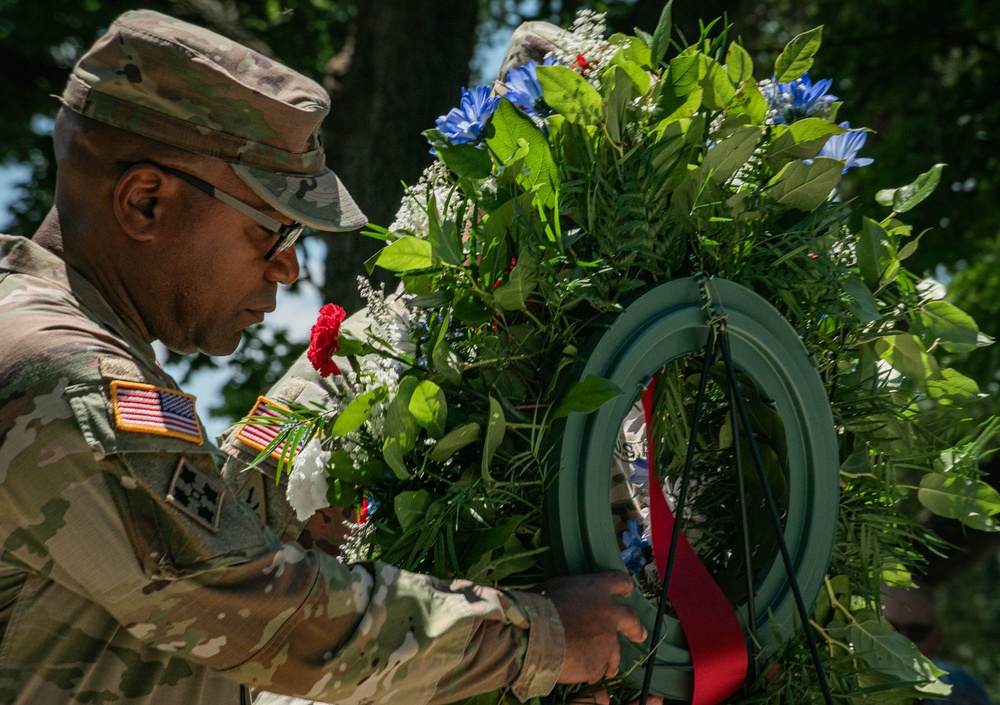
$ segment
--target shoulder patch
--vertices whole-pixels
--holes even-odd
[[[173,505],[203,526],[214,532],[218,530],[222,503],[226,491],[215,489],[207,475],[186,459],[182,458],[177,465],[167,496],[167,502]]]
[[[111,397],[116,426],[119,430],[179,438],[200,445],[204,442],[195,410],[195,397],[177,391],[146,384],[121,380],[113,380],[110,385]]]
[[[290,409],[261,395],[248,415],[249,420],[242,424],[235,438],[250,447],[263,452],[283,429],[285,423],[289,421]],[[270,455],[276,459],[280,459],[284,451],[285,444],[281,443],[273,449]]]

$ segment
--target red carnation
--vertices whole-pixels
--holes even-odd
[[[341,325],[347,316],[344,309],[334,304],[324,304],[319,311],[319,317],[311,330],[309,347],[307,351],[307,357],[316,370],[325,378],[332,374],[339,375],[341,371],[331,358],[340,348],[338,340]]]

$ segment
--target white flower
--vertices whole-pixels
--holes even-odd
[[[325,466],[332,454],[328,451],[324,451],[318,439],[313,439],[298,453],[294,461],[292,470],[289,474],[286,492],[286,498],[300,521],[305,521],[319,509],[330,506],[326,496],[328,487],[325,472]]]
[[[426,238],[429,230],[428,211],[432,198],[439,217],[443,221],[454,220],[460,207],[468,203],[466,199],[456,197],[454,181],[449,168],[438,160],[424,170],[416,185],[408,187],[394,221],[389,228],[389,232],[407,232],[417,237]]]

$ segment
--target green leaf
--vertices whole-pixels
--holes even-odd
[[[858,447],[841,464],[840,472],[844,475],[850,477],[854,477],[871,474],[872,469],[870,459],[867,449],[863,447]]]
[[[829,579],[829,589],[825,586],[821,589],[816,601],[813,612],[815,621],[822,626],[827,625],[835,614],[830,594],[831,590],[835,599],[842,604],[850,601],[850,586],[848,576],[838,575]]]
[[[790,125],[780,125],[775,127],[775,137],[771,144],[769,158],[774,162],[780,163],[785,160],[813,158],[820,152],[830,136],[845,133],[845,129],[836,124],[821,118],[808,117],[796,121]]]
[[[624,71],[634,84],[639,95],[644,95],[649,92],[651,81],[649,73],[642,67],[649,64],[649,54],[647,49],[644,57],[640,48],[642,44],[631,41],[614,54],[610,63]]]
[[[340,479],[334,479],[328,483],[326,497],[331,507],[345,507],[354,505],[358,499],[358,488],[354,485]]]
[[[337,353],[338,356],[347,357],[355,357],[367,354],[372,352],[371,346],[367,341],[360,338],[348,330],[342,328],[338,336],[338,342],[340,349]]]
[[[400,480],[409,477],[409,468],[404,456],[415,448],[418,425],[408,408],[414,391],[419,381],[414,376],[405,376],[400,381],[396,396],[390,403],[386,413],[383,449],[383,458]]]
[[[437,153],[443,162],[460,177],[482,180],[488,178],[492,170],[492,161],[488,153],[482,148],[466,144],[460,144],[447,149],[438,149]]]
[[[463,372],[462,361],[452,348],[446,337],[449,327],[443,324],[440,328],[431,356],[434,367],[447,381],[457,386],[461,383]]]
[[[433,249],[430,241],[411,236],[404,236],[382,249],[375,263],[386,270],[394,272],[406,272],[429,268],[433,265]]]
[[[710,148],[705,155],[702,165],[702,170],[711,175],[712,180],[719,184],[723,184],[733,177],[739,169],[744,166],[755,150],[762,134],[760,128],[753,126],[745,126],[736,129],[733,133]]]
[[[674,95],[680,97],[687,95],[699,86],[701,80],[705,75],[705,65],[702,61],[699,54],[687,54],[678,56],[671,60],[666,77]]]
[[[601,96],[595,88],[578,73],[567,67],[558,65],[546,66],[541,65],[536,68],[536,76],[542,88],[544,101],[554,111],[564,116],[571,122],[585,124],[600,124],[603,113]]]
[[[844,643],[850,644],[859,658],[872,668],[900,683],[931,682],[935,681],[935,673],[929,661],[919,652],[914,644],[895,630],[888,622],[873,618],[864,621],[829,625],[828,631],[832,637]]]
[[[901,262],[914,254],[918,248],[921,239],[924,233],[922,233],[914,238],[898,250],[897,259]]]
[[[730,80],[734,86],[739,86],[752,78],[753,70],[753,65],[752,60],[748,52],[741,46],[734,41],[728,49],[726,57],[726,70]]]
[[[622,142],[622,127],[628,122],[628,106],[637,92],[637,88],[625,71],[616,66],[612,66],[610,70],[604,73],[606,103],[604,108],[605,116],[604,124],[610,141],[616,145]]]
[[[456,317],[468,326],[477,327],[492,319],[494,314],[493,310],[489,308],[481,297],[475,293],[470,291],[457,294],[452,309]]]
[[[536,189],[542,202],[546,203],[553,199],[559,184],[558,170],[552,157],[550,148],[546,137],[535,123],[506,99],[502,99],[486,129],[486,141],[489,148],[501,162],[509,167],[523,146],[527,146],[527,152],[523,155],[524,165],[528,173],[526,177],[520,167],[515,170],[516,178],[524,185],[527,190]],[[595,94],[597,90],[590,87]]]
[[[612,63],[616,63],[615,58],[619,57],[624,61],[633,64],[639,68],[649,81],[648,70],[653,68],[649,46],[641,37],[635,37],[621,33],[615,33],[610,36],[608,40],[610,44],[619,47],[620,51],[612,58]],[[648,92],[650,86],[648,82],[643,89],[643,93]],[[641,88],[643,83],[636,81]]]
[[[703,91],[702,102],[707,109],[714,111],[720,111],[726,108],[735,97],[736,91],[724,67],[710,57],[700,55],[704,68],[704,77],[701,83]]]
[[[348,450],[341,449],[333,452],[327,467],[330,476],[348,483],[364,486],[370,486],[384,479],[386,470],[385,464],[378,458],[370,458],[359,467],[355,466],[355,459]]]
[[[887,280],[898,272],[899,264],[897,260],[887,232],[880,224],[868,217],[864,217],[862,229],[858,236],[856,249],[858,264],[862,277],[867,286],[873,290],[878,290],[882,285],[884,276]]]
[[[522,515],[514,515],[504,524],[479,533],[478,537],[466,552],[464,557],[467,562],[473,562],[485,554],[502,548],[510,538],[514,536],[517,529],[526,517]]]
[[[444,434],[447,415],[447,404],[444,392],[434,382],[425,379],[419,382],[414,390],[408,405],[408,410],[418,424],[425,428],[430,436],[434,438],[440,437]]]
[[[383,458],[392,470],[395,475],[400,479],[407,479],[410,473],[398,438],[392,437],[386,439],[383,445]]]
[[[441,222],[436,200],[432,193],[428,201],[428,239],[432,247],[432,257],[439,258],[450,265],[460,265],[465,259],[461,237],[455,222],[448,220]]]
[[[852,276],[844,279],[841,284],[845,298],[845,305],[852,314],[862,322],[873,322],[879,320],[882,316],[877,303],[871,291],[860,278]]]
[[[492,480],[489,470],[489,466],[504,437],[506,430],[506,421],[502,406],[495,398],[491,396],[488,422],[482,461],[482,474],[485,479]]]
[[[894,335],[885,336],[876,341],[876,348],[881,358],[892,366],[897,371],[919,384],[939,376],[939,368],[935,359],[929,354],[916,336],[908,333],[902,333]]]
[[[799,78],[811,68],[814,57],[821,44],[823,26],[820,26],[796,36],[788,43],[776,60],[774,73],[776,81],[782,83],[793,81]]]
[[[816,158],[811,165],[800,161],[790,162],[770,181],[768,195],[781,205],[808,212],[813,210],[828,199],[841,178],[843,167],[841,162],[826,158]]]
[[[957,353],[971,352],[980,346],[978,326],[972,317],[956,306],[945,301],[932,301],[917,309],[917,319],[922,330],[922,337],[929,346],[936,344],[948,352]]]
[[[487,178],[492,170],[492,160],[487,151],[478,146],[467,144],[452,145],[450,141],[437,130],[427,130],[423,134],[433,146],[436,153],[443,163],[459,176],[479,180]]]
[[[908,211],[926,199],[936,188],[939,183],[942,171],[945,165],[940,163],[935,165],[928,171],[918,177],[913,183],[899,188],[881,190],[876,195],[876,200],[880,205],[891,207],[895,212],[900,213]]]
[[[511,311],[523,309],[530,295],[534,290],[537,283],[536,265],[526,252],[522,252],[506,283],[498,287],[494,292],[494,300],[499,307],[505,310]]]
[[[449,458],[457,451],[479,440],[481,432],[481,424],[470,422],[454,428],[437,441],[429,454],[430,459],[436,462],[443,462]]]
[[[703,91],[697,86],[694,90],[679,97],[675,95],[668,89],[663,91],[656,102],[650,119],[654,123],[671,122],[690,117],[698,111],[702,103]]]
[[[930,473],[922,477],[917,495],[922,506],[939,516],[952,519],[973,520],[977,517],[990,517],[1000,512],[1000,493],[983,481],[952,474]]]
[[[494,584],[512,575],[530,569],[535,563],[534,554],[546,549],[535,549],[531,551],[526,551],[516,535],[510,538],[503,546],[499,556],[492,558],[483,569],[478,580],[485,584]]]
[[[508,200],[498,207],[486,218],[480,231],[480,281],[484,290],[492,290],[500,273],[509,266],[511,255],[509,245],[512,236],[522,238],[535,226],[536,211],[533,207],[533,195],[529,192]]]
[[[668,0],[662,10],[655,30],[652,36],[652,42],[650,45],[650,54],[651,62],[654,68],[662,61],[665,56],[670,44],[672,29],[672,4],[673,0]]]
[[[945,405],[968,402],[978,397],[980,393],[979,387],[975,381],[952,368],[942,368],[941,373],[941,378],[929,380],[926,387],[928,396],[939,404]]]
[[[582,413],[591,413],[611,399],[623,393],[620,387],[610,380],[592,375],[587,375],[585,379],[577,382],[571,387],[551,415],[550,420],[561,418],[575,412]]]
[[[754,81],[747,81],[740,88],[729,105],[729,115],[747,115],[753,124],[761,124],[765,120],[768,107],[767,101]]]
[[[352,399],[340,412],[329,432],[330,436],[336,438],[356,430],[370,417],[372,404],[385,398],[387,393],[384,387],[380,387]]]
[[[393,504],[396,517],[401,527],[406,529],[418,523],[426,514],[432,502],[432,498],[429,492],[424,489],[413,491],[407,491],[401,492],[394,497]]]

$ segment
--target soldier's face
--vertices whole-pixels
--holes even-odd
[[[157,336],[168,348],[183,353],[199,351],[212,355],[231,354],[239,344],[244,329],[263,320],[264,314],[274,310],[278,284],[290,284],[296,280],[299,269],[294,247],[279,252],[268,262],[265,257],[277,238],[249,217],[189,185],[183,192],[186,203],[174,204],[177,209],[172,244],[174,262],[170,269],[173,280],[167,290],[170,294],[167,311]],[[274,211],[225,165],[196,175],[244,202],[284,222],[288,219]]]

